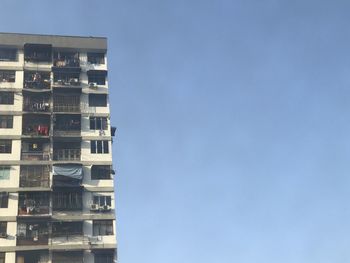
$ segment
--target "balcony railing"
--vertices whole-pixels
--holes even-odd
[[[56,161],[80,161],[81,157],[81,149],[58,149],[53,151],[53,159]]]
[[[22,216],[29,215],[27,216],[40,215],[48,215],[50,210],[48,205],[42,205],[33,202],[31,205],[28,205],[24,207],[19,207],[18,210],[18,215]],[[27,200],[23,202],[25,202],[30,203],[28,202],[33,200]]]
[[[54,62],[54,66],[59,68],[62,67],[80,67],[80,60],[77,58],[67,58],[65,59],[55,59]]]
[[[23,107],[24,111],[31,112],[48,112],[50,109],[50,103],[47,101],[43,102],[27,102],[23,104]]]
[[[54,104],[53,109],[56,112],[80,112],[80,104]]]
[[[46,161],[50,159],[50,155],[49,152],[39,152],[41,151],[36,152],[26,151],[22,151],[21,156],[21,160],[32,161],[36,161],[41,160]]]
[[[25,89],[35,89],[39,90],[44,89],[50,89],[51,84],[50,80],[45,80],[41,81],[25,81],[24,86]]]
[[[20,235],[18,236],[17,237],[17,245],[21,246],[28,245],[48,245],[48,235],[43,235],[25,236]]]
[[[63,137],[68,136],[79,136],[81,135],[81,131],[80,129],[78,130],[54,130],[54,136],[59,136]]]
[[[40,175],[36,175],[37,178],[33,178],[21,176],[20,179],[20,187],[49,187],[49,174],[42,174]]]
[[[80,86],[81,82],[80,83],[79,79],[74,78],[72,79],[62,79],[54,80],[54,83],[52,83],[56,86]]]
[[[23,129],[22,131],[23,135],[36,136],[48,136],[49,134],[49,125],[41,124],[37,125],[26,125]]]

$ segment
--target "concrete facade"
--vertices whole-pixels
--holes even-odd
[[[107,56],[107,38],[91,37],[57,36],[0,33],[0,263],[59,263],[64,262],[83,263],[109,263],[117,261],[117,253],[114,184],[114,171],[112,165],[112,140],[115,130],[111,125],[108,95]]]

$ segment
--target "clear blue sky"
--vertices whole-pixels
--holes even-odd
[[[350,62],[349,1],[295,0],[142,0],[80,1],[68,0],[54,1],[2,0],[1,4],[0,31],[32,33],[107,36],[109,40],[109,74],[113,123],[119,128],[114,148],[115,165],[118,174],[116,182],[119,254],[120,263],[282,263],[341,263],[350,261]]]

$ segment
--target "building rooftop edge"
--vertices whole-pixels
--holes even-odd
[[[45,34],[27,33],[23,33],[5,32],[0,32],[0,34],[4,35],[5,34],[11,35],[28,36],[36,36],[53,37],[64,37],[77,38],[100,39],[107,39],[107,37],[101,36],[88,36],[68,35],[50,34]]]

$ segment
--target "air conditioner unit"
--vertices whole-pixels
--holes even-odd
[[[104,205],[99,208],[103,211],[110,211],[111,209],[112,208],[108,205]]]
[[[91,88],[97,89],[98,88],[97,83],[93,82],[90,82],[89,85],[90,89]]]
[[[8,237],[7,233],[3,232],[1,233],[0,234],[0,238],[7,238]]]
[[[96,204],[91,204],[91,206],[90,210],[93,211],[99,211],[99,206]]]

